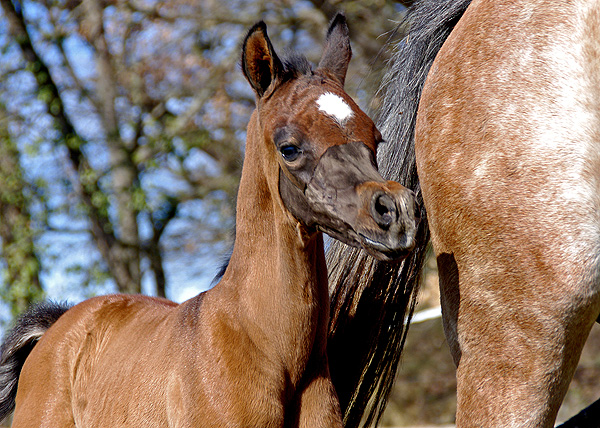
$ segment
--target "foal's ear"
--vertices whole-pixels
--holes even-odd
[[[343,85],[344,85],[347,70],[352,54],[350,43],[349,32],[345,17],[342,13],[338,13],[332,20],[328,29],[323,53],[318,68],[326,71]]]
[[[283,72],[283,67],[281,62],[275,52],[267,34],[267,28],[265,23],[261,21],[253,26],[249,31],[244,41],[242,51],[242,69],[245,76],[259,98],[263,96],[269,86],[281,76]]]

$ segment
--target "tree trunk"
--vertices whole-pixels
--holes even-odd
[[[133,195],[138,182],[137,168],[131,158],[132,154],[125,141],[120,138],[119,125],[115,108],[115,102],[117,95],[117,90],[114,79],[116,75],[104,33],[103,20],[103,10],[101,4],[96,0],[82,0],[86,16],[85,21],[90,40],[93,44],[96,52],[97,90],[99,97],[101,111],[99,112],[106,136],[107,145],[110,154],[112,190],[115,196],[118,216],[118,233],[120,245],[112,248],[111,253],[116,270],[115,279],[121,292],[130,293],[141,293],[140,246],[137,218],[138,212],[136,208]]]
[[[57,143],[66,146],[73,169],[77,172],[77,181],[73,184],[79,191],[81,199],[89,214],[91,234],[117,285],[120,292],[137,293],[141,291],[141,281],[139,247],[136,212],[132,199],[136,174],[125,149],[117,146],[118,129],[114,107],[115,92],[104,94],[101,116],[104,124],[109,126],[106,131],[113,169],[113,186],[118,204],[119,224],[116,228],[111,224],[106,206],[100,206],[95,201],[108,199],[107,194],[100,198],[94,196],[103,192],[96,180],[85,177],[94,177],[96,173],[89,174],[90,166],[81,148],[87,143],[77,132],[66,113],[60,92],[47,66],[34,48],[29,35],[22,12],[11,0],[0,0],[0,4],[9,23],[9,30],[19,46],[26,62],[33,73],[38,85],[38,94],[45,93],[42,98],[46,105],[48,112],[55,120],[55,128],[59,134]],[[101,80],[105,86],[111,77],[100,66]],[[115,229],[121,234],[123,238],[115,236]]]
[[[19,161],[19,154],[7,130],[4,112],[0,108],[0,237],[2,241],[2,256],[5,262],[3,299],[9,303],[12,313],[16,315],[26,310],[33,302],[41,299],[43,295],[39,277],[40,265],[34,241],[34,232],[30,226],[29,201],[25,194],[25,187]]]

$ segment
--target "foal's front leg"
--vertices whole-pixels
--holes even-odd
[[[327,363],[326,361],[318,365],[320,366],[314,375],[308,378],[304,387],[299,393],[296,404],[297,423],[291,426],[302,428],[343,428],[342,418],[339,401],[331,380]]]

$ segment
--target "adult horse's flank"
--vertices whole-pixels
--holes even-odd
[[[600,0],[428,0],[416,2],[409,15],[410,33],[399,46],[384,86],[381,129],[388,143],[379,154],[383,174],[421,192],[428,221],[423,221],[414,255],[397,268],[358,255],[333,253],[339,261],[330,278],[337,291],[332,306],[332,335],[330,343],[332,375],[350,426],[356,426],[371,392],[377,394],[371,418],[376,418],[391,384],[403,339],[400,329],[404,316],[392,317],[413,300],[420,268],[429,230],[439,266],[444,328],[457,368],[458,392],[457,427],[551,427],[575,369],[584,343],[600,308]],[[364,352],[381,358],[357,358],[355,364],[336,371],[351,338],[364,346]],[[353,321],[365,308],[379,307],[380,317],[374,325],[364,315],[359,326]],[[368,291],[382,286],[388,290],[384,296]],[[352,308],[352,318],[345,315],[346,308]],[[356,267],[348,272],[349,259]]]
[[[161,426],[342,427],[338,400],[330,379],[326,353],[326,335],[329,305],[322,230],[383,260],[401,257],[413,248],[416,229],[414,195],[399,184],[382,180],[375,166],[375,149],[382,138],[372,122],[342,89],[351,52],[345,18],[340,14],[331,22],[321,62],[314,72],[302,56],[282,63],[274,51],[262,22],[251,29],[243,45],[242,70],[256,94],[256,109],[249,122],[245,159],[238,198],[235,246],[228,267],[216,287],[180,305],[161,299],[128,295],[116,295],[92,298],[68,310],[54,305],[39,306],[19,322],[3,346],[1,372],[3,418],[17,400],[13,427],[156,427]]]

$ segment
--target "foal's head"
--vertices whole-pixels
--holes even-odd
[[[295,219],[312,230],[318,229],[352,246],[361,247],[378,259],[386,260],[401,257],[413,249],[418,220],[413,193],[396,182],[384,180],[376,170],[376,149],[382,138],[371,119],[356,105],[343,88],[351,51],[347,25],[343,15],[338,14],[332,22],[327,34],[324,51],[318,67],[314,70],[304,57],[296,56],[282,63],[268,38],[265,23],[258,23],[249,32],[243,44],[242,66],[245,76],[256,93],[258,122],[262,139],[267,148],[265,163],[272,162],[273,180],[285,207]]]

